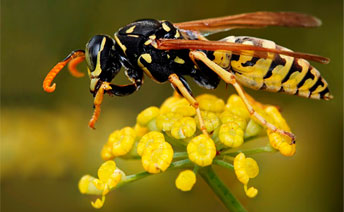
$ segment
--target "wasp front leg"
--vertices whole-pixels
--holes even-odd
[[[201,110],[200,112],[199,104],[195,98],[191,95],[189,91],[185,86],[178,76],[177,74],[171,74],[168,79],[175,89],[179,91],[180,93],[196,110],[197,115],[199,119],[200,127],[203,134],[209,136],[205,126],[204,121],[201,115]]]
[[[225,70],[215,63],[208,58],[203,52],[197,51],[191,51],[190,54],[190,58],[194,61],[196,59],[201,61],[217,74],[219,77],[227,83],[232,84],[241,98],[245,104],[250,114],[256,118],[260,123],[268,128],[274,132],[277,132],[283,135],[287,136],[291,138],[293,143],[295,140],[295,135],[290,132],[280,129],[264,119],[261,115],[256,112],[250,103],[250,102],[245,94],[244,90],[236,80],[235,76],[231,73]]]

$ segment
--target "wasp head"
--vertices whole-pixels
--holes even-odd
[[[116,75],[119,71],[121,67],[121,62],[120,64],[119,56],[115,49],[115,42],[110,36],[104,35],[94,35],[89,41],[86,45],[85,54],[85,58],[87,63],[88,69],[88,73],[91,81],[90,88],[91,93],[95,94],[97,92],[98,88],[102,82],[111,82]]]

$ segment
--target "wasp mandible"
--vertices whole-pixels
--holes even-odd
[[[170,82],[173,87],[180,95],[184,96],[197,111],[203,134],[207,134],[197,101],[195,99],[187,82],[183,76],[191,76],[199,86],[208,89],[216,89],[221,79],[226,83],[232,84],[245,104],[250,114],[271,130],[290,137],[294,141],[295,137],[292,133],[279,129],[267,121],[252,108],[252,100],[244,91],[241,85],[255,89],[286,93],[314,99],[332,99],[327,83],[320,74],[307,60],[311,60],[325,64],[329,62],[328,58],[315,55],[295,52],[267,40],[244,36],[230,36],[218,41],[210,41],[205,38],[209,34],[236,28],[259,28],[269,26],[302,27],[316,27],[321,25],[320,20],[312,16],[293,12],[256,12],[173,24],[168,21],[160,21],[152,19],[146,19],[135,21],[120,29],[115,33],[113,38],[107,35],[96,35],[90,39],[86,46],[85,50],[77,50],[68,55],[64,60],[53,67],[44,80],[43,87],[46,92],[54,92],[56,84],[50,85],[58,72],[69,62],[69,69],[74,76],[83,76],[76,70],[76,65],[86,59],[90,81],[90,91],[94,97],[94,113],[88,125],[93,129],[100,113],[100,107],[105,93],[120,96],[129,95],[138,90],[143,83],[144,73],[150,78],[159,83]],[[132,83],[125,85],[110,84],[122,67],[125,67],[125,74]]]

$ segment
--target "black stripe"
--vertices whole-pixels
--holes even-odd
[[[238,61],[240,57],[240,55],[232,54],[231,59],[233,61]]]
[[[307,72],[301,81],[298,83],[297,88],[299,88],[303,86],[306,80],[311,78],[313,81],[315,77],[311,72],[312,66],[309,66],[309,70],[308,68]]]
[[[328,92],[329,94],[329,90],[327,86],[323,91],[319,92],[320,96],[320,98],[324,98],[324,97]]]
[[[283,83],[289,80],[290,76],[295,72],[300,72],[302,71],[302,67],[298,64],[298,59],[294,59],[292,66],[291,66],[289,71],[282,81],[282,83]]]
[[[246,62],[241,64],[243,67],[252,66],[254,66],[256,63],[260,58],[257,57],[253,57],[251,60],[247,61]]]
[[[315,91],[318,86],[324,86],[324,84],[322,80],[322,77],[319,77],[315,84],[310,88],[309,89],[309,90],[312,94],[314,90]]]
[[[285,92],[284,88],[283,87],[282,85],[280,89],[278,92]]]
[[[263,78],[264,79],[266,79],[272,76],[272,72],[276,66],[280,65],[285,66],[286,62],[287,61],[283,58],[279,56],[281,55],[277,54],[275,54],[275,56],[269,68],[269,69]]]
[[[260,90],[266,90],[267,87],[265,83],[263,82],[262,86],[258,89]]]

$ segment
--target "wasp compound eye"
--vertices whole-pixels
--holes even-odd
[[[114,76],[114,71],[116,74],[121,65],[120,66],[119,60],[114,49],[114,44],[115,44],[114,40],[110,37],[106,35],[96,35],[90,39],[90,40],[86,45],[86,49],[85,53],[86,59],[87,64],[90,71],[90,78],[101,78],[105,81],[111,81]]]

